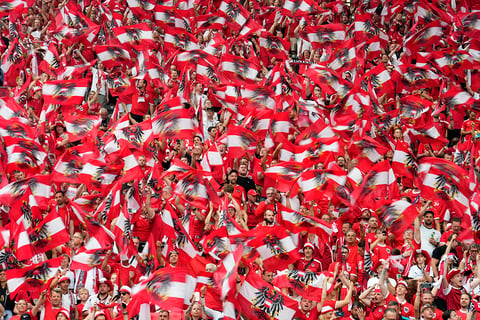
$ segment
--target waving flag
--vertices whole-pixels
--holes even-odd
[[[240,80],[249,82],[253,82],[256,78],[261,69],[260,65],[254,61],[245,59],[241,57],[233,55],[227,54],[222,55],[222,60],[220,64],[220,67],[224,74],[229,77],[232,81],[236,81]]]
[[[56,275],[62,261],[63,257],[58,257],[50,260],[22,268],[11,269],[6,271],[8,285],[11,297],[14,297],[20,290],[24,289],[28,291],[32,297],[38,297],[39,292],[41,291],[48,280]]]
[[[408,202],[404,200],[398,200],[396,201],[389,201],[385,203],[376,211],[380,219],[391,232],[397,237],[401,237],[406,229],[410,228],[413,222],[418,214],[416,207]]]
[[[292,319],[298,308],[298,302],[284,295],[264,280],[254,272],[249,272],[239,291],[237,299],[243,313],[250,319],[269,319],[273,320]]]
[[[247,242],[248,246],[254,247],[262,259],[266,270],[284,270],[288,265],[293,263],[300,258],[297,247],[295,245],[292,238],[289,234],[286,229],[280,226],[271,227],[264,226],[254,229],[257,238]]]
[[[218,29],[216,30],[223,28],[226,22],[226,18],[212,14],[209,14],[205,15],[201,15],[196,17],[197,29],[197,31],[208,29],[214,29],[212,30]]]
[[[111,68],[123,64],[132,65],[130,53],[121,46],[113,45],[105,45],[103,46],[95,46],[95,51],[99,59],[107,68]]]
[[[154,41],[153,37],[153,33],[150,27],[145,23],[141,23],[143,24],[130,25],[126,27],[121,27],[113,28],[113,32],[117,37],[121,44],[128,44],[137,47],[143,45],[151,45]]]
[[[305,27],[305,35],[302,35],[303,38],[311,42],[314,49],[322,48],[323,46],[332,45],[339,43],[344,41],[346,35],[345,28],[343,24],[338,23],[336,24],[332,24],[316,26],[309,26]]]
[[[469,198],[473,192],[470,185],[468,173],[462,168],[445,159],[431,158],[423,158],[419,163],[417,180],[417,184],[421,191],[422,197],[432,200],[441,199],[446,201],[453,205],[457,212],[464,212],[469,206]]]
[[[46,216],[45,216],[41,222],[37,225],[28,230],[31,244],[36,254],[46,252],[60,246],[64,245],[70,241],[70,237],[64,224],[62,218],[55,213],[51,212]]]
[[[101,120],[99,116],[89,115],[78,115],[72,116],[67,113],[64,117],[64,122],[67,132],[69,136],[69,141],[74,142],[82,139],[88,135],[91,134],[95,135],[94,129],[100,124]]]
[[[392,161],[392,168],[396,175],[397,176],[402,176],[408,178],[413,179],[413,177],[416,172],[418,165],[414,156],[413,156],[405,145],[401,143],[397,143],[394,153]]]
[[[243,248],[240,244],[235,251],[229,254],[223,259],[221,264],[217,271],[214,273],[213,278],[221,292],[220,296],[222,300],[225,300],[227,296],[234,294],[236,292],[236,288],[238,269],[242,256],[243,252]]]
[[[44,84],[42,88],[44,98],[46,104],[56,104],[67,105],[82,104],[88,88],[89,84],[89,79],[77,79],[75,80],[62,80],[48,81]]]
[[[133,299],[146,303],[153,303],[161,308],[161,309],[173,312],[177,312],[183,310],[184,296],[186,289],[186,270],[181,268],[164,267],[156,271],[146,280],[140,283],[140,284],[133,293]]]
[[[219,11],[224,13],[226,17],[230,19],[231,23],[230,25],[233,29],[237,31],[241,29],[245,24],[249,18],[250,14],[247,9],[246,9],[236,0],[223,0],[220,4]]]

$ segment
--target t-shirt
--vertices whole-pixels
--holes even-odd
[[[436,242],[440,242],[441,237],[441,233],[435,229],[433,228],[429,228],[425,227],[423,224],[420,226],[421,240],[421,250],[424,250],[428,252],[431,257],[433,252],[436,247],[431,244],[429,240],[432,236],[434,238]]]

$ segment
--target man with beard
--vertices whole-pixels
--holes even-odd
[[[257,226],[265,226],[274,227],[278,225],[275,221],[275,219],[274,212],[271,210],[266,210],[264,214],[264,221],[258,224],[260,225]]]
[[[416,219],[414,225],[415,227],[414,238],[417,243],[421,243],[421,249],[427,251],[431,257],[434,250],[438,245],[441,238],[441,234],[438,230],[434,229],[434,215],[433,211],[429,210],[424,213],[423,218],[423,224],[420,223],[420,214]]]
[[[82,313],[84,317],[87,317],[91,309],[92,308],[99,303],[101,303],[107,305],[111,303],[112,302],[112,298],[109,294],[110,291],[113,290],[113,285],[111,281],[104,278],[103,278],[99,280],[98,290],[98,294],[90,296],[85,305],[83,309]]]

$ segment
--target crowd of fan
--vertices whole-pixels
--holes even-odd
[[[87,271],[70,269],[70,261],[91,236],[74,217],[70,203],[77,198],[97,192],[81,184],[57,184],[49,210],[59,213],[72,240],[63,246],[32,258],[31,264],[63,255],[61,268],[39,297],[32,297],[27,290],[10,295],[5,271],[0,271],[0,313],[4,319],[136,319],[128,311],[134,288],[145,276],[137,267],[145,258],[142,253],[151,233],[154,218],[166,203],[174,208],[178,217],[191,216],[189,236],[199,249],[209,233],[219,228],[221,207],[210,205],[210,210],[198,209],[185,203],[174,191],[175,179],[162,181],[160,200],[151,206],[152,188],[145,183],[155,164],[167,170],[175,159],[198,169],[206,151],[215,146],[225,163],[212,173],[221,186],[218,195],[228,201],[228,212],[243,230],[252,230],[261,226],[279,226],[282,222],[277,211],[280,205],[323,220],[335,230],[326,243],[315,233],[301,232],[297,242],[301,258],[288,267],[304,272],[322,273],[325,277],[321,299],[301,296],[291,286],[279,281],[283,272],[265,269],[259,257],[253,265],[239,267],[238,288],[245,273],[256,272],[285,295],[299,302],[293,319],[317,319],[386,320],[415,319],[474,320],[480,307],[480,273],[476,261],[480,258],[479,245],[460,241],[462,219],[454,215],[451,208],[438,201],[425,200],[412,181],[397,179],[402,198],[416,206],[418,215],[413,225],[404,232],[403,239],[396,238],[371,208],[359,208],[360,214],[355,221],[343,221],[327,195],[317,200],[305,201],[302,193],[279,192],[275,187],[275,181],[263,174],[268,167],[278,163],[281,144],[274,148],[260,142],[255,150],[238,159],[228,158],[228,147],[218,141],[232,120],[231,111],[209,100],[209,85],[192,81],[190,98],[182,106],[194,109],[200,125],[200,132],[191,139],[170,139],[155,144],[162,155],[156,164],[146,155],[136,153],[137,164],[145,174],[142,206],[132,224],[132,242],[138,253],[125,259],[113,248],[107,252],[101,264]],[[96,54],[82,43],[64,44],[55,40],[49,29],[52,19],[68,4],[50,0],[38,0],[23,15],[13,12],[1,23],[4,58],[16,36],[25,50],[25,65],[16,78],[16,85],[7,82],[8,74],[3,74],[9,93],[25,110],[23,117],[33,128],[39,124],[43,110],[42,85],[48,81],[57,79],[56,74],[44,72],[39,68],[45,50],[52,41],[56,42],[61,62],[71,67],[86,64],[94,60]],[[105,75],[114,74],[99,61],[85,73],[92,76],[88,96],[73,114],[98,115],[101,119],[98,130],[100,136],[127,114],[131,125],[150,119],[166,93],[178,90],[181,83],[180,72],[173,63],[169,65],[167,86],[160,88],[144,79],[137,79],[138,71],[127,68],[126,73],[135,85],[133,93],[126,97],[111,96]],[[433,116],[434,127],[449,143],[421,144],[412,151],[418,159],[427,156],[444,158],[451,161],[458,144],[477,139],[480,124],[475,111],[448,109]],[[383,15],[381,2],[371,14],[375,22],[392,36],[387,46],[368,62],[364,70],[343,73],[345,80],[350,81],[382,63],[390,73],[404,54],[401,43],[414,24],[413,17],[406,9],[394,17]],[[261,25],[273,34],[290,42],[290,60],[293,70],[302,77],[311,64],[328,60],[331,50],[313,49],[311,44],[299,36],[300,18],[285,17]],[[194,292],[184,315],[186,319],[220,319],[224,318],[223,303],[215,287],[205,285]],[[48,173],[66,150],[81,143],[69,141],[60,107],[55,118],[47,123],[45,136],[39,139],[48,152],[48,164],[43,173]],[[327,16],[327,22],[337,21],[348,26],[362,10],[362,4],[336,2],[342,9]],[[311,81],[305,81],[306,98],[318,106],[333,105],[338,97],[324,92]],[[178,267],[178,247],[162,255],[163,245],[158,244],[158,267]],[[97,0],[82,4],[83,12],[92,23],[100,24],[105,22]],[[335,167],[347,172],[359,163],[345,149],[335,155]],[[280,0],[243,3],[254,17],[269,8],[283,7]],[[248,58],[252,49],[260,54],[257,40],[251,39],[231,47],[231,53]],[[411,93],[436,103],[439,88],[421,88]],[[137,17],[131,9],[120,14],[125,25],[151,21]],[[274,57],[267,59],[256,79],[259,83],[279,61]],[[153,26],[155,45],[151,50],[162,52],[164,29]],[[470,71],[465,71],[465,77],[456,79],[475,100],[479,94],[471,90]],[[151,319],[173,319],[169,312],[151,304]],[[216,33],[210,31],[196,34],[200,49],[205,48]],[[406,144],[401,127],[391,128],[388,132],[395,143]],[[220,261],[206,254],[206,272],[215,273]],[[29,174],[17,169],[7,174],[9,183],[24,179]],[[295,126],[301,112],[296,105],[286,110],[291,112],[290,120]],[[396,94],[387,93],[379,98],[381,106]],[[217,32],[228,40],[232,38],[226,27]],[[320,115],[329,121],[330,109],[323,108]],[[8,214],[2,214],[4,228],[10,223]],[[299,130],[293,130],[287,138],[293,142]],[[393,150],[381,156],[392,161]],[[160,64],[165,65],[164,57],[158,52]],[[202,9],[193,4],[197,16]],[[456,1],[459,8],[465,1]],[[16,23],[19,30],[11,32]],[[31,81],[24,91],[25,81]]]

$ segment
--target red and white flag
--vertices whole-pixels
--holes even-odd
[[[220,4],[219,11],[224,13],[226,17],[228,17],[231,21],[230,25],[233,29],[237,31],[241,29],[245,24],[250,16],[249,11],[244,7],[236,0],[223,0]]]
[[[134,46],[140,46],[153,44],[154,41],[152,29],[145,23],[141,23],[143,24],[129,25],[129,26],[113,28],[113,32],[116,36],[120,43],[124,44],[128,44]]]
[[[89,79],[76,79],[74,80],[62,80],[48,81],[43,85],[42,90],[44,99],[46,104],[53,104],[68,105],[81,104],[83,101],[89,87]]]
[[[298,309],[298,302],[284,295],[278,290],[264,280],[254,272],[250,271],[247,276],[240,289],[237,297],[238,303],[243,313],[250,319],[268,319],[275,320],[292,319]]]
[[[344,25],[340,23],[334,23],[336,24],[331,24],[316,26],[309,26],[305,27],[305,34],[301,36],[309,41],[314,49],[321,48],[328,45],[332,45],[339,44],[345,40],[346,34]]]
[[[273,271],[276,270],[282,270],[288,267],[288,264],[292,264],[300,258],[297,248],[292,238],[286,229],[280,226],[271,227],[267,226],[262,226],[255,229],[256,238],[247,242],[247,245],[253,247],[260,255],[263,261],[265,269]]]
[[[260,65],[254,61],[245,59],[241,57],[229,54],[224,54],[220,64],[220,68],[227,77],[229,77],[232,81],[236,81],[240,80],[249,82],[253,82],[256,78],[261,69]]]

